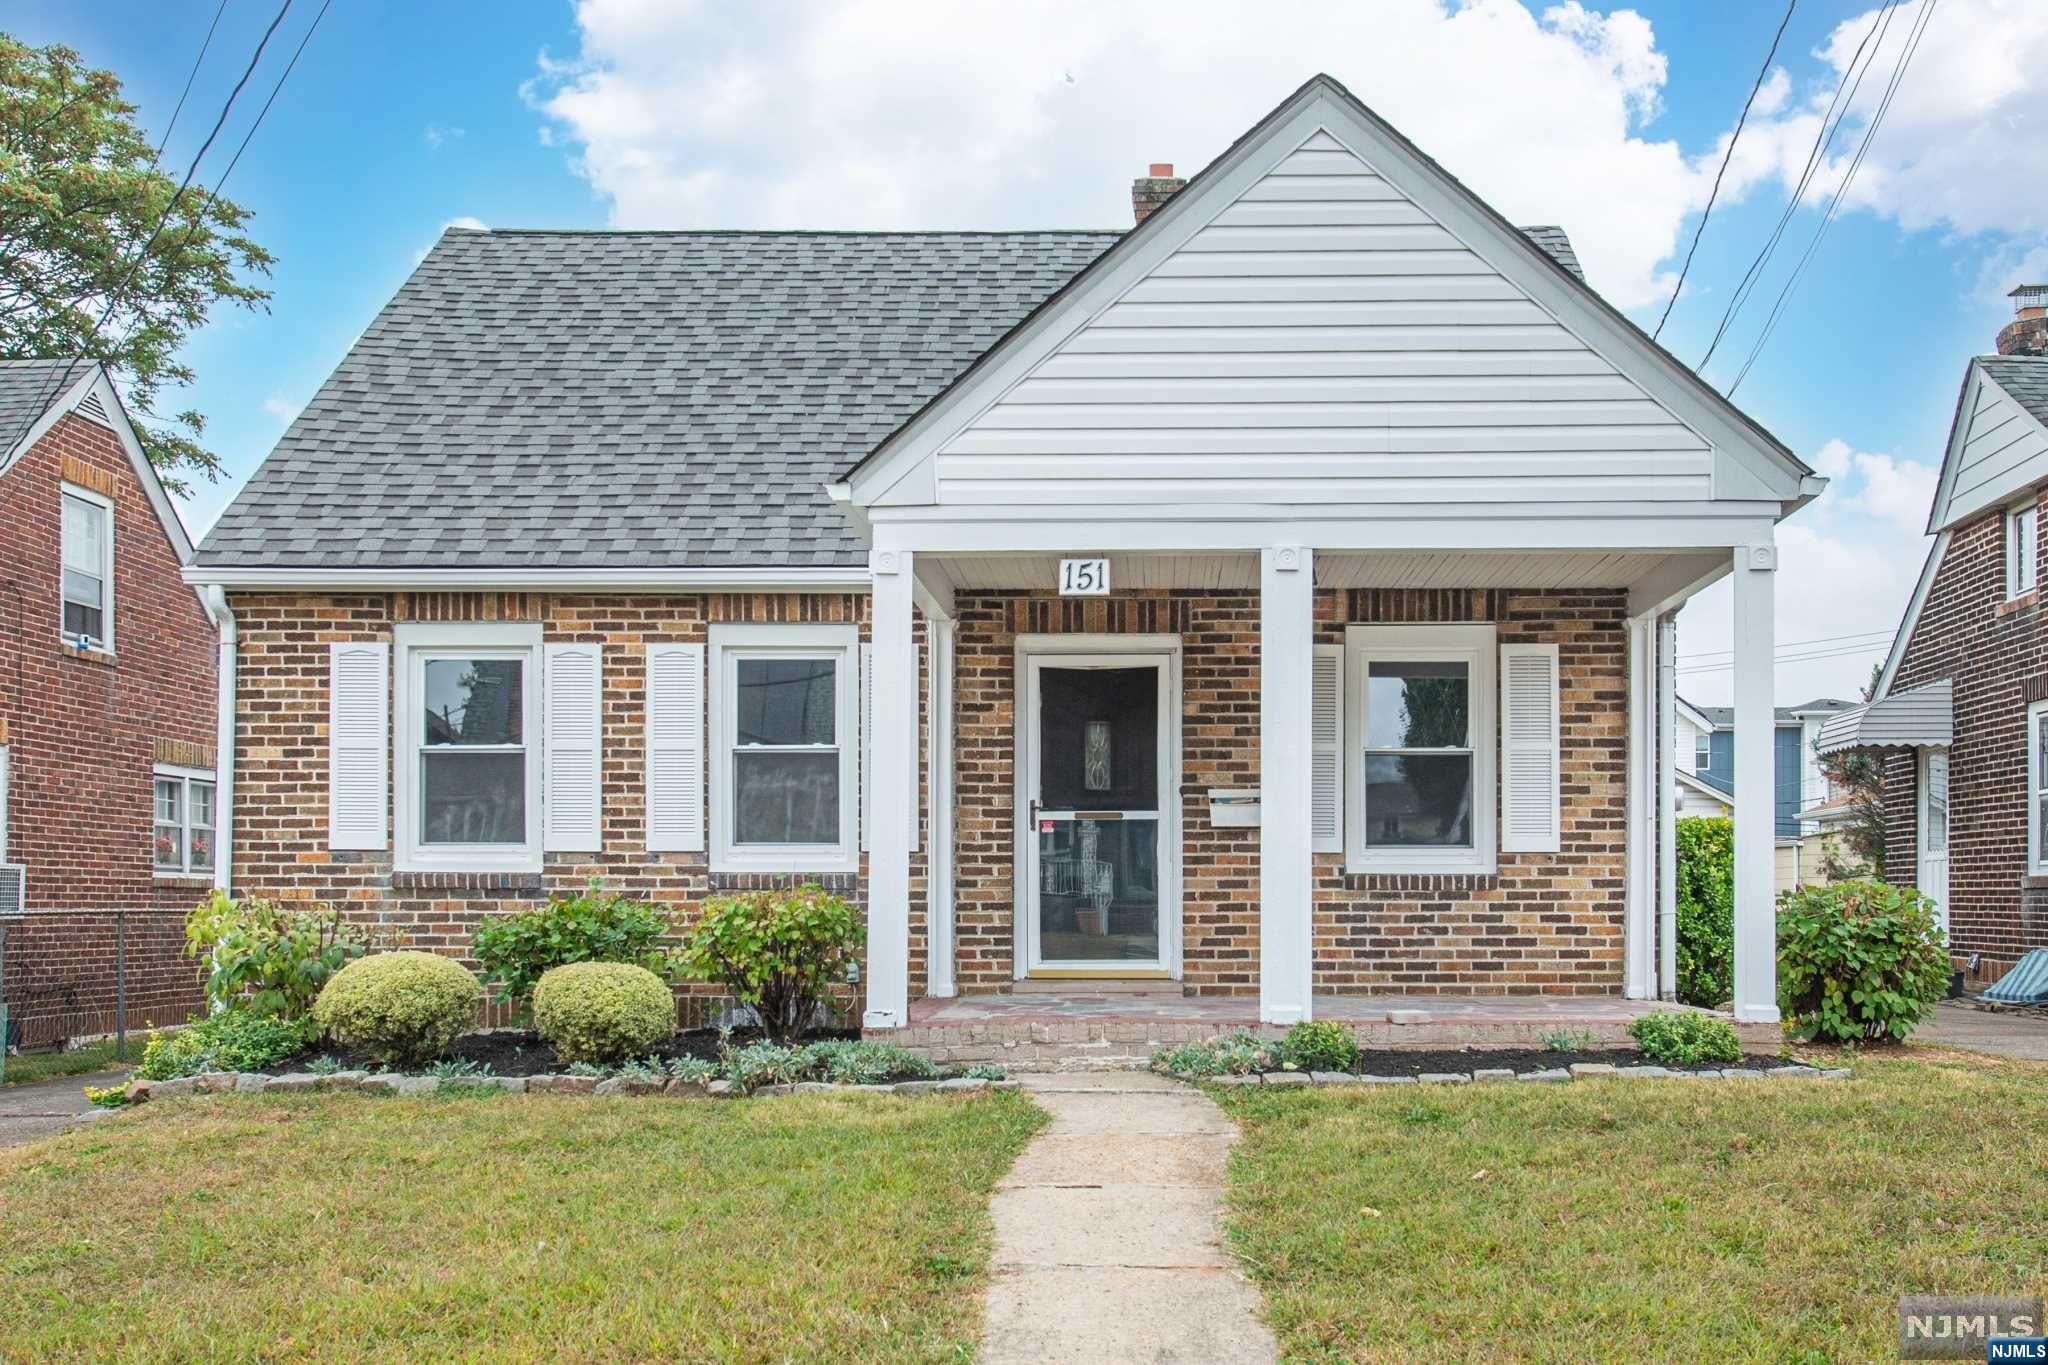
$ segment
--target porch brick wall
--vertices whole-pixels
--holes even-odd
[[[2048,697],[2048,649],[2038,591],[2009,604],[2005,594],[2005,533],[2002,507],[1954,529],[1891,687],[1896,692],[1947,677],[1954,685],[1954,743],[1950,753],[1948,909],[1950,946],[1957,955],[1981,954],[1979,979],[1995,978],[2030,949],[2048,947],[2048,879],[2030,877],[2027,867],[2027,706]],[[1901,751],[1887,754],[1885,763],[1886,879],[1911,886],[1918,880],[1917,756]]]
[[[652,901],[688,925],[711,894],[814,880],[864,905],[866,872],[855,874],[712,874],[706,852],[650,854],[645,848],[645,643],[706,643],[713,623],[856,622],[868,637],[868,600],[864,594],[545,594],[543,593],[236,594],[230,599],[240,627],[234,878],[237,894],[332,905],[372,932],[381,946],[421,948],[468,962],[473,928],[487,916],[529,908],[556,894],[575,893],[594,875],[610,890]],[[397,621],[538,621],[545,642],[595,642],[603,645],[603,851],[597,855],[548,856],[540,874],[399,873],[390,852],[332,851],[327,845],[329,645],[349,641],[390,641]],[[921,995],[925,984],[925,860],[921,851],[912,859],[911,989]],[[682,991],[686,1023],[703,1022],[719,998],[712,987],[690,987]],[[915,625],[922,670],[924,626]]]
[[[1318,639],[1341,643],[1345,622],[1497,621],[1501,643],[1554,641],[1560,645],[1565,840],[1558,855],[1503,855],[1499,876],[1357,877],[1344,874],[1340,855],[1317,855],[1313,969],[1317,990],[1366,993],[1615,993],[1621,982],[1626,720],[1624,596],[1617,592],[1318,592]],[[1258,830],[1211,828],[1206,795],[1210,787],[1258,786],[1258,593],[1161,590],[1082,600],[1018,591],[959,594],[957,748],[958,823],[956,938],[961,991],[1007,991],[1013,986],[1016,637],[1020,634],[1175,634],[1182,643],[1183,986],[1192,995],[1256,994],[1258,983]]]

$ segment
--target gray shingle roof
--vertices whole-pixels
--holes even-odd
[[[1532,225],[1521,227],[1520,231],[1554,260],[1582,282],[1586,278],[1568,236],[1563,228],[1555,225]]]
[[[2020,356],[1981,356],[1976,361],[1995,382],[2031,413],[2038,420],[2048,424],[2048,357]]]
[[[58,359],[20,359],[0,361],[0,464],[5,464],[9,452],[22,435],[67,391],[94,369],[91,361]]]
[[[431,568],[831,567],[865,564],[866,549],[825,493],[826,485],[941,391],[1015,324],[1120,238],[1121,231],[880,233],[463,231],[448,231],[366,330],[202,543],[196,562],[212,567]],[[1576,273],[1569,243],[1557,229],[1530,229],[1533,240]]]
[[[1780,724],[1798,723],[1803,713],[1832,711],[1838,712],[1852,708],[1858,704],[1838,699],[1818,698],[1796,706],[1776,707],[1774,718]],[[1734,708],[1727,706],[1696,706],[1692,708],[1717,728],[1728,728],[1734,724]]]

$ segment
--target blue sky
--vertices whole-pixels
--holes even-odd
[[[1127,7],[1062,0],[1027,7],[867,0],[712,7],[650,0],[424,5],[336,0],[228,186],[277,260],[269,312],[223,314],[192,342],[190,404],[205,413],[230,478],[194,494],[185,516],[203,531],[444,226],[1114,226],[1128,219],[1127,180],[1155,159],[1197,168],[1313,71],[1326,68],[1516,220],[1561,222],[1577,240],[1595,287],[1652,326],[1782,8],[1778,3],[1640,3],[1624,7],[1398,0],[1275,11],[1216,3]],[[2030,118],[2048,117],[2048,6],[2017,0],[1942,0],[1857,183],[1737,400],[1836,484],[1784,528],[1779,637],[1795,655],[1874,639],[1894,623],[1923,551],[1917,531],[1964,365],[2009,314],[2001,290],[2048,265],[2043,214],[2016,186],[2048,152]],[[1684,360],[1697,361],[1737,279],[1781,212],[1821,102],[1880,0],[1802,0],[1787,31],[1664,340]],[[122,77],[147,129],[162,132],[214,10],[212,1],[57,3],[15,0],[4,28],[25,42],[65,42]],[[272,0],[231,0],[165,156],[182,173],[277,5]],[[1709,704],[1727,696],[1725,588],[1702,599],[1681,618],[1682,690]],[[1725,386],[1821,214],[1812,201],[1797,211],[1766,281],[1707,374]],[[296,0],[202,175],[215,176],[318,6]],[[1784,666],[1779,700],[1853,691],[1880,649]],[[1838,152],[1853,145],[1921,3],[1901,5]]]

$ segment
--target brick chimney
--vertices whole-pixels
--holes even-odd
[[[2002,355],[2048,356],[2048,284],[2026,284],[2015,288],[2009,295],[2015,304],[2015,319],[1999,331],[1996,341],[1998,353]]]
[[[1146,177],[1134,179],[1132,187],[1133,210],[1136,223],[1141,224],[1187,183],[1186,178],[1176,177],[1172,163],[1151,163]]]

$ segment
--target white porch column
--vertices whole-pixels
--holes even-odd
[[[1260,1018],[1266,1023],[1291,1024],[1312,1017],[1312,853],[1311,808],[1314,578],[1313,551],[1297,545],[1265,548],[1261,554],[1260,747],[1261,832],[1260,837]]]
[[[873,798],[868,804],[869,850],[867,922],[866,999],[863,1028],[874,1029],[903,1027],[908,1023],[910,846],[914,788],[917,781],[916,711],[918,694],[917,664],[912,633],[913,565],[910,551],[880,550],[871,552],[872,594],[872,706],[870,743]]]
[[[1652,816],[1655,806],[1651,780],[1656,768],[1651,731],[1653,654],[1651,617],[1639,616],[1626,620],[1627,656],[1626,822],[1625,835],[1624,995],[1633,999],[1654,998],[1654,940],[1652,910],[1653,829]]]
[[[1674,612],[1658,616],[1656,628],[1657,694],[1655,741],[1657,748],[1657,888],[1659,960],[1658,977],[1660,999],[1674,999],[1676,990],[1676,879],[1675,682],[1676,618]]]
[[[1775,979],[1774,847],[1775,843],[1774,716],[1774,588],[1776,552],[1772,543],[1736,547],[1733,552],[1734,839],[1733,975],[1735,1017],[1748,1021],[1778,1021]]]
[[[927,857],[928,989],[933,997],[951,997],[957,994],[954,951],[954,703],[957,620],[927,618],[930,647],[929,761],[929,840]]]

